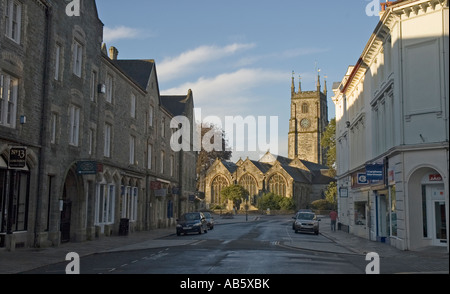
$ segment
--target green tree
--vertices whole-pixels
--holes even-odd
[[[322,146],[326,149],[327,153],[327,165],[330,169],[329,176],[335,178],[337,173],[336,170],[337,166],[336,165],[336,118],[333,118],[330,122],[322,136],[321,141]],[[337,186],[336,182],[331,182],[325,191],[326,201],[335,209],[337,205]]]
[[[321,142],[322,146],[326,151],[326,164],[330,169],[330,176],[335,178],[336,174],[336,120],[337,119],[333,118],[325,130],[321,138]]]
[[[295,209],[295,204],[292,198],[284,197],[270,192],[265,194],[259,199],[258,204],[258,208],[261,210],[265,210],[269,209],[274,210],[291,210]]]
[[[239,185],[230,185],[232,186],[225,187],[221,192],[222,199],[232,201],[234,206],[239,210],[242,202],[248,200],[249,192],[243,187]]]

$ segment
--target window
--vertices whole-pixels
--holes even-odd
[[[276,174],[269,179],[269,191],[277,195],[285,197],[286,195],[286,182],[284,178],[284,177],[279,174]]]
[[[22,6],[20,2],[13,0],[6,0],[5,14],[6,36],[13,40],[17,43],[20,43],[21,39],[21,26]]]
[[[150,143],[148,146],[148,169],[151,170],[152,168],[152,155],[153,157],[152,152],[153,147]]]
[[[136,138],[134,136],[130,136],[129,153],[129,163],[132,165],[136,164],[135,163],[135,144]]]
[[[112,103],[113,97],[113,76],[109,74],[107,75],[106,84],[106,101],[110,103]]]
[[[367,202],[355,202],[354,205],[355,223],[355,225],[359,225],[364,226],[366,225],[366,206]]]
[[[69,119],[70,133],[69,144],[73,146],[77,146],[79,145],[79,141],[80,121],[80,110],[81,109],[76,106],[72,105],[69,109]]]
[[[211,202],[214,204],[222,204],[223,202],[221,198],[221,193],[222,189],[228,186],[228,182],[225,177],[221,176],[217,176],[213,181],[211,187]]]
[[[165,156],[165,152],[163,151],[161,151],[160,167],[160,173],[163,174],[164,174],[164,166]]]
[[[152,106],[150,106],[149,115],[149,126],[152,127],[153,127],[154,113],[154,107]]]
[[[88,134],[88,145],[89,143],[88,150],[88,154],[91,155],[93,154],[94,136],[94,131],[93,129],[89,129]]]
[[[57,130],[58,114],[56,113],[52,113],[51,116],[51,144],[56,144],[56,136]]]
[[[307,103],[303,103],[305,104],[302,104],[302,113],[305,114],[309,113],[309,105]]]
[[[60,71],[61,53],[61,46],[58,44],[57,43],[55,50],[55,68],[54,79],[58,81],[60,78]]]
[[[136,97],[133,93],[131,96],[131,109],[130,114],[132,118],[136,118]]]
[[[239,185],[243,187],[248,191],[249,191],[249,196],[252,197],[256,195],[258,193],[256,180],[251,176],[252,175],[247,174],[240,179],[239,184]]]
[[[162,118],[161,123],[161,135],[164,139],[165,135],[165,118]]]
[[[110,224],[114,223],[115,187],[114,185],[101,183],[97,185],[96,193],[95,210],[95,222],[98,226],[98,224]]]
[[[175,162],[175,161],[173,154],[170,158],[170,176],[172,177],[174,176]]]
[[[83,47],[79,42],[75,41],[73,47],[73,73],[79,77],[81,77],[82,73],[83,52]]]
[[[109,124],[105,124],[104,137],[104,156],[108,158],[111,157],[111,134],[112,126]]]
[[[18,80],[8,75],[0,74],[0,125],[9,127],[14,128],[16,124],[17,97],[18,95]]]
[[[97,85],[97,73],[96,71],[92,71],[90,87],[90,98],[91,102],[95,102],[96,101]]]
[[[28,227],[29,199],[29,191],[30,175],[28,171],[17,171],[13,176],[12,172],[5,169],[0,169],[0,233],[6,233],[10,228],[12,232],[22,231],[26,231]],[[11,208],[12,215],[8,216],[8,208]],[[0,156],[0,162],[2,159]],[[8,223],[8,219],[11,221]]]
[[[128,219],[131,221],[136,221],[137,219],[138,189],[137,187],[123,186],[121,187],[122,193],[122,212],[121,217],[124,218]]]

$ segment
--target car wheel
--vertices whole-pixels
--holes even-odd
[[[295,230],[295,233],[298,233],[298,230]]]
[[[315,231],[315,235],[319,235],[319,231]]]
[[[179,232],[177,232],[176,235],[179,236],[182,234]]]

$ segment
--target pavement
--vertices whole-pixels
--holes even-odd
[[[193,241],[189,239],[161,240],[159,239],[175,234],[175,228],[158,229],[142,232],[135,232],[125,236],[102,237],[96,240],[79,243],[66,243],[56,247],[38,249],[34,248],[21,248],[11,252],[0,248],[0,275],[21,273],[47,265],[65,262],[66,255],[71,252],[75,252],[81,257],[104,252],[120,251],[167,247],[168,243],[172,246],[186,245]],[[342,231],[331,232],[330,219],[322,216],[320,226],[320,234],[329,240],[320,242],[302,241],[287,238],[279,242],[280,246],[291,247],[297,249],[340,254],[357,255],[365,256],[368,252],[377,252],[381,258],[397,258],[408,262],[409,273],[449,274],[449,255],[446,247],[431,247],[415,251],[402,251],[384,243],[376,242],[355,236]],[[217,226],[233,223],[260,221],[273,217],[268,215],[236,215],[232,217],[223,217],[216,215],[215,220]]]

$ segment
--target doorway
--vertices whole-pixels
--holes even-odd
[[[447,244],[447,233],[446,216],[445,201],[433,201],[434,203],[434,220],[433,227],[434,231],[433,238],[433,245],[440,246],[446,246]]]

